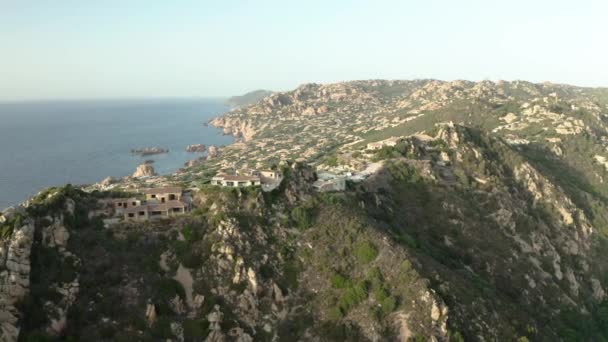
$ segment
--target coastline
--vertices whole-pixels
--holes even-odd
[[[3,195],[0,199],[0,209],[20,206],[46,189],[71,184],[80,188],[88,188],[100,184],[110,176],[118,185],[125,182],[145,159],[155,159],[154,167],[159,175],[152,178],[157,184],[185,172],[186,164],[205,155],[204,153],[192,153],[185,150],[188,145],[195,144],[222,146],[233,144],[235,140],[233,136],[224,136],[219,127],[208,127],[205,123],[222,116],[231,109],[219,100],[211,102],[202,101],[169,102],[148,100],[143,105],[136,101],[103,102],[87,101],[84,108],[81,101],[61,101],[59,109],[44,102],[29,103],[0,107],[0,111],[8,122],[0,136],[4,141],[7,168],[3,168],[5,179],[0,181]],[[122,128],[114,129],[118,121],[137,122],[148,117],[164,119],[154,126],[167,126],[166,130],[174,133],[157,139],[159,128],[153,127],[138,128],[137,135]],[[13,148],[7,142],[12,141],[13,146],[28,146],[18,140],[9,140],[12,133],[21,137],[31,134],[46,140],[33,154]],[[140,157],[131,155],[129,150],[144,146],[161,146],[172,152],[164,155]],[[36,131],[47,125],[63,125],[65,120],[67,126],[76,122],[80,125],[64,136],[61,131],[47,128],[41,134]],[[178,120],[165,125],[167,112],[173,112]],[[67,105],[70,115],[54,114],[64,109]],[[107,137],[100,143],[96,143],[95,134]],[[72,141],[79,142],[72,151],[70,147]],[[13,116],[15,121],[16,128],[10,127]],[[121,106],[125,103],[129,105],[126,109]],[[20,111],[25,111],[25,115],[21,115]]]

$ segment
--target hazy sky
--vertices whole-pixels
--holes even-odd
[[[450,79],[524,79],[534,81],[549,81],[592,86],[608,86],[608,0],[501,0],[381,0],[357,1],[311,0],[301,1],[279,0],[257,1],[213,0],[172,1],[164,0],[0,0],[0,100],[118,97],[228,96],[256,89],[286,90],[303,83],[379,78],[394,79],[430,78]]]

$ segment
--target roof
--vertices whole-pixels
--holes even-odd
[[[260,181],[259,177],[246,176],[234,175],[221,175],[223,176],[218,176],[214,177],[214,179],[228,181]]]
[[[153,188],[144,190],[144,193],[152,195],[153,194],[157,194],[176,193],[182,193],[182,188],[180,187],[160,187],[158,188]]]

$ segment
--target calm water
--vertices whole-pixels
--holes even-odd
[[[185,147],[190,144],[221,145],[230,143],[233,138],[221,134],[216,128],[202,126],[204,122],[228,110],[221,100],[162,100],[58,101],[52,102],[0,103],[0,209],[18,203],[46,187],[68,183],[81,184],[97,182],[108,176],[124,176],[133,173],[137,165],[148,159],[155,160],[154,166],[157,172],[163,174],[174,172],[188,160],[193,159],[199,155],[185,152]],[[170,149],[169,154],[140,157],[130,155],[130,148],[158,147]]]

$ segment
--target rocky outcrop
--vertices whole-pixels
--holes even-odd
[[[210,145],[208,148],[208,158],[213,158],[218,156],[219,155],[219,151],[218,147],[214,146],[215,145]]]
[[[28,294],[30,284],[29,280],[30,276],[30,256],[35,227],[31,221],[15,229],[11,235],[6,239],[0,242],[0,341],[17,341],[20,329],[18,323],[20,318],[24,313],[19,312],[16,304]]]
[[[136,170],[133,174],[132,177],[137,178],[148,177],[157,175],[154,168],[151,164],[147,163],[145,163],[139,165]]]
[[[186,148],[186,152],[196,153],[200,153],[205,152],[206,148],[207,147],[203,144],[196,144],[192,145],[188,145]]]
[[[254,137],[257,132],[251,122],[239,118],[225,117],[218,117],[210,122],[213,126],[223,129],[223,135],[231,135],[244,141],[249,141]]]

